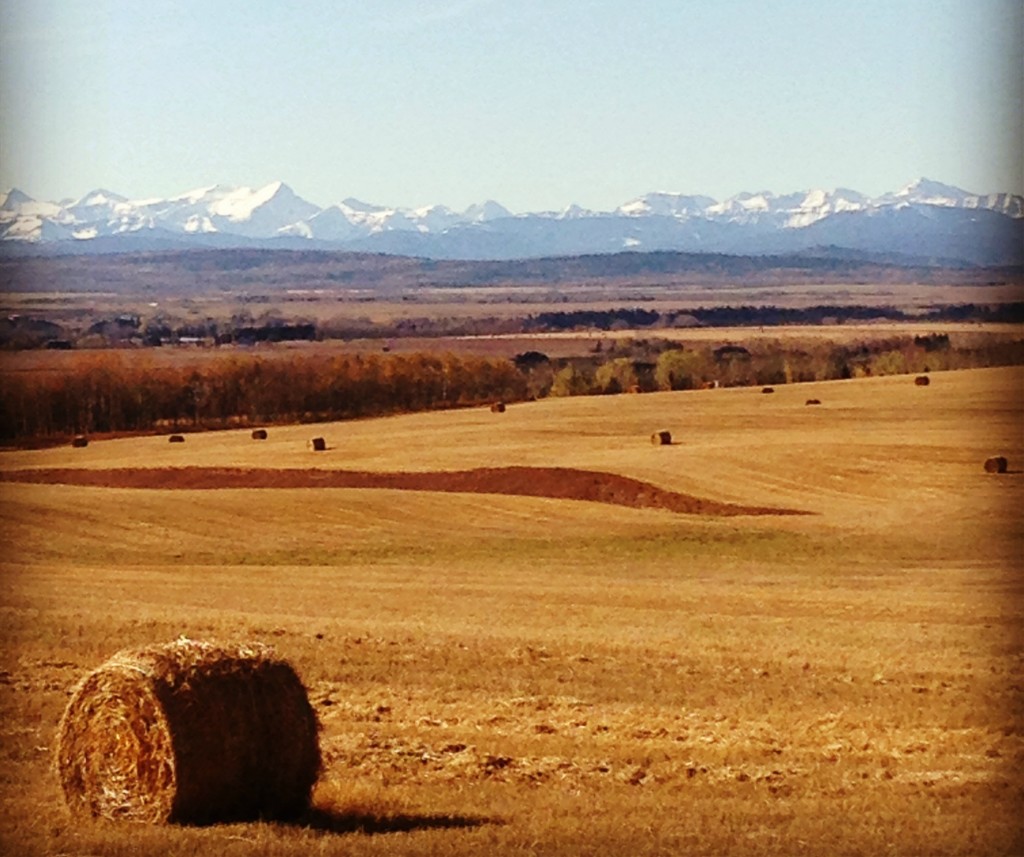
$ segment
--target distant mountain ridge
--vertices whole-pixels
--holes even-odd
[[[280,180],[258,188],[213,185],[168,198],[133,200],[101,188],[73,201],[39,202],[16,188],[0,196],[0,251],[3,255],[131,252],[188,248],[249,247],[340,250],[460,260],[504,260],[641,251],[668,251],[758,256],[808,252],[862,253],[904,257],[920,264],[983,266],[1024,264],[1024,196],[1006,193],[982,195],[924,178],[876,198],[843,188],[777,194],[767,191],[741,193],[720,202],[708,196],[652,191],[609,211],[591,211],[572,204],[560,211],[514,214],[492,199],[458,212],[440,204],[416,208],[390,208],[350,198],[323,208],[304,200]]]

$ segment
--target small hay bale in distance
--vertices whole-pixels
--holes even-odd
[[[268,435],[266,429],[254,429],[251,434],[251,438],[254,440],[263,440],[267,439]]]
[[[1006,457],[1000,456],[995,456],[987,458],[984,464],[984,470],[988,473],[1006,473],[1008,468],[1008,461]]]
[[[651,443],[654,445],[671,445],[672,441],[672,437],[670,432],[666,430],[655,431],[651,436]]]
[[[291,666],[261,644],[218,645],[184,639],[169,644],[119,652],[78,684],[59,724],[56,743],[57,774],[71,814],[152,823],[204,824],[265,818],[287,820],[306,810],[321,764],[317,721],[303,684]]]
[[[506,409],[506,405],[502,402],[498,402],[491,404],[490,409],[491,413],[504,413]]]
[[[805,405],[808,406],[820,405],[821,401],[815,398],[811,398],[806,400]]]
[[[168,441],[171,443],[184,443],[185,439],[183,435],[178,434],[174,434],[169,436]]]
[[[774,387],[768,386],[766,386],[761,389],[762,394],[770,394],[775,392]]]
[[[914,381],[915,385],[920,386],[927,386],[930,384],[930,380],[929,376],[925,375],[920,375],[915,377]]]
[[[325,439],[322,437],[316,437],[308,440],[308,448],[313,451],[325,451],[327,447]]]
[[[77,435],[72,438],[71,445],[74,448],[84,448],[88,446],[88,438],[83,435]]]

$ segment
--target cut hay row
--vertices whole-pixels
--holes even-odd
[[[510,466],[456,471],[376,472],[316,469],[195,467],[168,467],[126,468],[105,470],[76,468],[56,469],[37,468],[21,470],[0,471],[0,482],[82,485],[138,489],[193,490],[310,488],[381,489],[505,495],[599,502],[635,508],[661,509],[683,514],[726,516],[743,515],[799,515],[807,512],[786,508],[742,505],[715,501],[665,489],[647,482],[613,473],[561,467]]]
[[[273,650],[258,643],[225,647],[183,639],[170,644],[119,652],[77,685],[57,730],[56,769],[68,808],[74,815],[147,822],[206,823],[263,818],[288,819],[307,808],[311,791],[320,769],[318,726],[304,687],[292,667],[274,656]]]

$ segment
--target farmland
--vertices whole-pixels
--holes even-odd
[[[322,424],[274,426],[260,443],[242,430],[192,433],[182,445],[143,435],[62,448],[0,452],[4,638],[0,679],[0,845],[6,854],[312,854],[1014,854],[1021,846],[1022,682],[1024,448],[1020,367],[936,372],[926,388],[904,375],[782,385],[770,396],[748,388],[557,398],[513,404],[501,415],[482,407]],[[323,774],[305,823],[178,828],[74,822],[64,814],[51,764],[55,726],[74,682],[120,648],[176,638],[270,641],[301,673],[322,724]],[[630,504],[488,492],[486,470],[530,467],[535,485],[557,478],[559,468],[622,476],[703,501],[768,510],[752,515],[688,514]],[[418,488],[295,487],[288,472],[312,469],[389,475],[480,471],[471,493],[421,481]],[[264,486],[216,488],[217,468],[228,468]],[[160,473],[161,487],[133,488],[124,473],[147,469]],[[1009,457],[1009,474],[986,474],[981,462],[994,453]],[[653,447],[649,435],[670,429],[675,443]],[[306,450],[313,435],[327,438],[325,453]]]

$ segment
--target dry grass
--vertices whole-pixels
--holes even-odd
[[[317,456],[318,467],[404,471],[518,465],[600,468],[714,500],[807,509],[808,517],[715,519],[542,498],[339,489],[172,491],[4,484],[0,534],[6,544],[0,604],[6,635],[0,659],[0,840],[9,854],[312,854],[1011,854],[1019,852],[1024,664],[1021,642],[1024,481],[1016,472],[994,480],[978,465],[994,448],[1022,460],[1020,369],[935,374],[926,397],[908,395],[906,377],[781,387],[773,397],[748,389],[544,401],[508,409],[499,438],[486,409],[330,425],[331,449]],[[182,635],[266,640],[298,667],[323,725],[324,775],[313,797],[317,809],[298,825],[224,825],[200,830],[72,823],[64,814],[49,760],[60,713],[75,682],[115,650]],[[173,452],[157,437],[0,455],[0,467],[308,466],[309,426],[277,429],[260,445],[242,431],[195,436]],[[651,424],[666,426],[688,442],[657,450],[647,442]],[[808,395],[829,403],[808,410]]]

